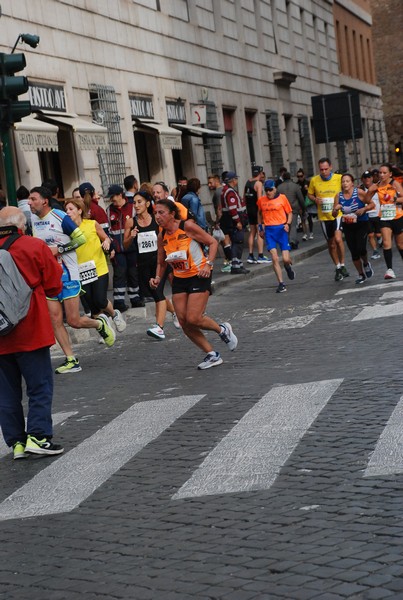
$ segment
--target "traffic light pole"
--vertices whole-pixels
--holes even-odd
[[[6,183],[8,204],[12,206],[18,206],[16,198],[16,188],[14,172],[13,157],[11,142],[10,128],[5,128],[1,127],[1,137],[3,160],[6,179]]]

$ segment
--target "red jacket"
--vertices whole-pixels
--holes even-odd
[[[135,211],[132,203],[126,202],[122,207],[118,207],[113,204],[107,207],[107,212],[109,224],[109,235],[113,242],[113,247],[117,253],[130,253],[136,251],[137,244],[131,244],[127,251],[124,248],[123,241],[125,224],[127,220],[135,215]]]
[[[55,341],[53,329],[48,310],[46,296],[54,297],[60,293],[62,288],[61,278],[62,274],[62,268],[45,243],[38,238],[23,235],[23,236],[12,244],[9,250],[17,266],[28,285],[33,289],[29,311],[26,317],[8,334],[0,337],[0,355],[30,351],[53,345]],[[8,237],[10,231],[17,232],[16,227],[0,227],[0,248]]]
[[[236,223],[246,216],[246,206],[244,201],[239,195],[236,190],[229,185],[225,184],[222,189],[221,198],[222,212],[229,214],[235,223]]]
[[[104,209],[99,205],[97,200],[92,199],[88,213],[88,218],[97,221],[105,231],[109,227],[107,215]]]

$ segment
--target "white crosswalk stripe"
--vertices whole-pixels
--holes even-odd
[[[364,477],[403,473],[403,430],[402,426],[403,420],[403,395],[400,400],[389,419],[380,437],[366,469],[364,475]]]
[[[72,450],[54,461],[7,498],[0,505],[0,520],[5,520],[71,511],[81,503],[120,468],[175,421],[202,399],[205,395],[195,395],[142,402],[134,405]]]
[[[61,412],[55,413],[52,417],[53,425],[55,426],[64,422],[71,417],[77,414],[77,411],[70,412]],[[0,458],[1,458],[11,453],[11,449],[6,445],[3,439],[0,439]]]
[[[368,306],[364,308],[361,312],[352,319],[353,322],[379,318],[398,316],[403,314],[403,301],[399,301],[391,304],[376,304],[372,306]]]
[[[173,499],[234,492],[268,489],[275,481],[282,466],[294,450],[300,440],[342,382],[342,378],[273,388],[253,407],[207,457],[202,464],[174,496]]]
[[[379,289],[384,289],[394,287],[403,287],[403,281],[397,281],[395,282],[387,282],[379,284],[370,285],[358,286],[354,288],[344,288],[340,290],[335,293],[336,296],[341,295],[353,293],[369,293],[367,292]]]

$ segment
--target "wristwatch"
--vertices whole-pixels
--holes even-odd
[[[214,264],[214,262],[209,260],[207,260],[206,263],[207,264],[212,268],[213,268]]]
[[[61,254],[65,252],[64,246],[62,245],[58,245],[57,248],[59,254]]]

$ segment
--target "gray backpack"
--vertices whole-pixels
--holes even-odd
[[[14,260],[8,250],[12,243],[14,243],[21,235],[12,233],[0,249],[0,336],[5,336],[27,315],[33,290],[30,288],[21,274]]]

